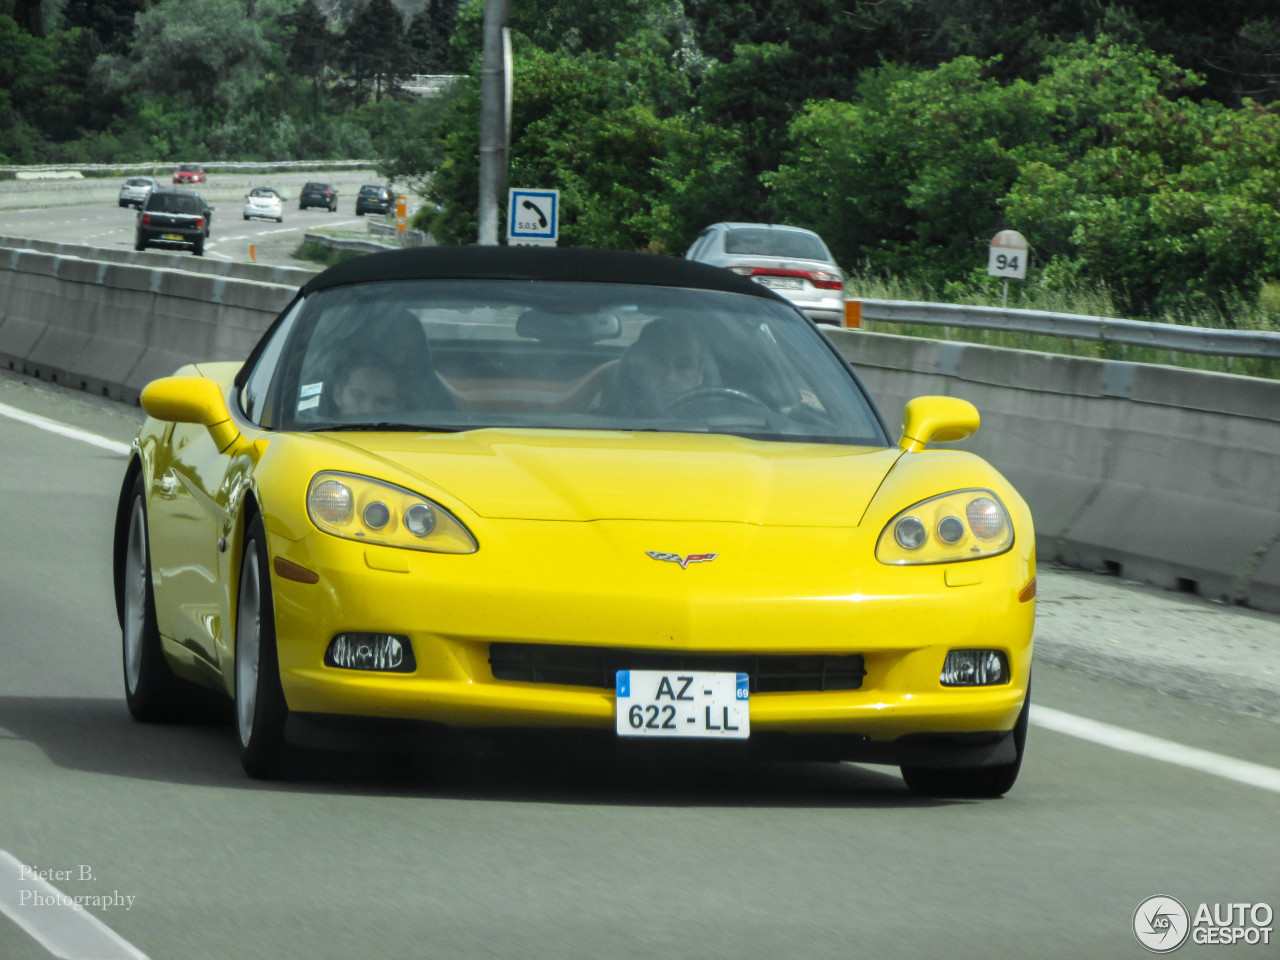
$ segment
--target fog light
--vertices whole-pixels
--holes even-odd
[[[981,539],[987,540],[996,538],[1004,532],[1005,514],[1003,508],[993,499],[986,497],[981,497],[969,502],[966,511],[970,526],[976,536]]]
[[[1003,684],[1009,682],[1009,672],[1006,656],[998,650],[952,650],[947,653],[939,681],[945,686],[979,686]]]
[[[340,634],[334,637],[327,649],[324,660],[326,666],[355,670],[412,673],[417,669],[410,642],[407,637],[386,634],[361,632]]]
[[[349,487],[337,480],[327,480],[315,485],[309,496],[309,505],[316,515],[327,522],[336,524],[344,521],[352,514],[353,498]]]

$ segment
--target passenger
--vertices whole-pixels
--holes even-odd
[[[650,416],[660,413],[677,398],[703,385],[707,375],[707,359],[701,340],[686,325],[672,320],[658,319],[649,323],[620,359],[610,407],[616,412],[633,415]]]

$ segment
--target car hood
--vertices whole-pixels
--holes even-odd
[[[480,516],[497,519],[585,521],[613,519],[740,522],[784,526],[857,526],[874,494],[902,452],[898,449],[811,443],[769,442],[724,435],[565,431],[511,431],[487,429],[453,434],[378,433],[333,433],[324,440],[358,450],[390,466],[389,476],[402,469],[459,500]]]

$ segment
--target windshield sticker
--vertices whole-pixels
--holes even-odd
[[[315,383],[305,384],[300,387],[299,396],[299,400],[304,400],[309,398],[318,396],[322,393],[323,387],[323,382],[317,382]]]
[[[320,397],[316,396],[310,398],[298,401],[297,409],[299,412],[316,408],[320,405]]]

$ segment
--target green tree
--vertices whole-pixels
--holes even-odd
[[[95,65],[95,74],[108,88],[123,93],[164,94],[177,93],[200,112],[232,110],[247,97],[263,76],[277,66],[277,49],[264,30],[264,21],[273,22],[282,0],[259,0],[254,19],[245,17],[243,0],[163,0],[137,16],[138,34],[148,38],[146,43],[134,45],[128,58],[105,56]]]
[[[449,68],[449,43],[455,29],[459,0],[429,0],[428,4],[413,17],[406,33],[406,40],[411,50],[413,72],[425,74],[444,74]]]
[[[369,0],[358,9],[348,25],[344,35],[339,59],[358,95],[367,84],[373,88],[375,100],[379,100],[403,78],[412,72],[410,65],[410,52],[404,38],[404,27],[400,15],[389,0]]]
[[[296,8],[279,19],[279,28],[284,35],[285,63],[288,69],[311,82],[313,100],[319,101],[322,78],[326,70],[336,57],[338,42],[337,37],[328,30],[325,21],[314,0],[304,0]]]
[[[146,0],[68,0],[61,9],[65,27],[86,29],[96,40],[99,51],[120,55],[126,55],[133,41],[135,17],[146,8]]]

